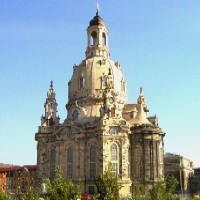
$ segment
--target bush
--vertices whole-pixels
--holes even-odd
[[[24,194],[24,198],[22,199],[27,200],[40,200],[39,195],[36,193],[30,188],[27,193]]]
[[[59,169],[61,168],[57,168],[57,176],[55,181],[50,181],[49,179],[45,179],[44,182],[46,184],[47,190],[45,195],[44,193],[44,199],[53,200],[67,200],[65,199],[72,200],[76,200],[79,198],[81,198],[81,192],[80,187],[79,185],[75,185],[70,179],[66,179],[64,178],[61,170]]]
[[[175,196],[171,193],[173,193],[178,183],[178,182],[174,176],[168,176],[165,182],[162,181],[157,183],[150,191],[149,193],[150,197],[151,200],[161,200],[159,199],[166,200],[177,200],[180,198],[174,197]]]
[[[122,187],[122,185],[119,177],[115,176],[112,172],[112,165],[110,162],[108,165],[108,170],[104,171],[104,173],[100,174],[101,175],[97,177],[95,181],[97,188],[99,194],[98,194],[94,197],[99,200],[105,200],[103,199],[110,200],[116,200],[120,199],[119,195],[119,191]]]
[[[0,200],[11,200],[11,198],[4,192],[0,190]]]

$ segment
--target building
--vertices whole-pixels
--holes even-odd
[[[0,191],[6,192],[7,188],[7,184],[6,186],[7,182],[7,169],[8,169],[13,166],[9,164],[0,163]]]
[[[4,163],[0,163],[0,191],[1,191],[5,192],[6,190],[6,172],[2,171],[1,169],[5,167],[6,166],[8,166],[3,164]]]
[[[179,155],[168,153],[166,153],[164,157],[164,161],[165,177],[169,176],[167,175],[172,175],[177,179],[179,183],[175,191],[177,193],[190,193],[191,191],[191,184],[190,182],[191,178],[194,174],[194,169],[193,162],[187,158],[184,157]]]
[[[36,165],[27,165],[23,166],[11,165],[5,165],[0,167],[0,190],[2,190],[7,193],[12,197],[14,197],[18,198],[28,191],[28,189],[33,188],[35,187],[36,179]]]
[[[78,65],[73,65],[73,73],[71,79],[68,83],[68,101],[66,105],[67,113],[67,117],[62,124],[57,114],[57,105],[52,80],[44,106],[45,110],[45,114],[41,119],[41,123],[35,136],[37,143],[37,164],[38,178],[47,177],[54,180],[56,166],[60,166],[63,171],[65,176],[75,181],[83,180],[83,186],[82,191],[86,194],[93,194],[96,190],[94,181],[95,177],[106,170],[109,162],[113,165],[113,174],[120,177],[123,185],[120,194],[127,195],[134,191],[133,181],[137,181],[143,184],[148,188],[152,186],[156,181],[164,179],[163,164],[163,159],[164,145],[163,138],[165,134],[158,125],[158,120],[157,116],[148,117],[149,111],[145,102],[145,98],[141,87],[136,104],[127,104],[127,89],[125,77],[122,73],[120,64],[110,59],[110,51],[108,45],[108,30],[104,21],[99,15],[98,9],[95,17],[91,20],[87,29],[87,38],[88,40],[85,55],[85,59]]]
[[[194,171],[194,176],[192,176],[190,180],[191,184],[191,193],[194,194],[199,194],[200,196],[200,168],[195,168]]]

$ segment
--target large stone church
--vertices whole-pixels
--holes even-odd
[[[142,89],[140,88],[139,96],[135,104],[128,104],[127,99],[127,87],[125,78],[122,73],[120,64],[110,59],[110,53],[108,45],[108,30],[104,21],[99,15],[98,8],[97,13],[89,23],[87,30],[87,44],[85,57],[78,66],[73,66],[73,73],[68,85],[68,101],[66,105],[67,117],[62,124],[57,114],[57,104],[52,80],[47,95],[46,101],[44,105],[45,113],[41,118],[41,124],[35,136],[37,143],[37,167],[38,179],[48,177],[53,180],[55,177],[55,170],[57,166],[61,166],[64,176],[78,182],[82,180],[83,184],[82,188],[82,192],[92,194],[97,191],[94,181],[95,177],[102,173],[107,169],[108,163],[111,163],[113,167],[112,171],[114,175],[119,176],[123,185],[120,193],[124,195],[128,195],[132,193],[134,189],[134,181],[144,184],[149,189],[155,182],[164,178],[163,165],[164,142],[163,140],[164,134],[158,124],[158,120],[157,116],[148,116],[149,111],[146,104]]]

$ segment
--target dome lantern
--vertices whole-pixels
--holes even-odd
[[[86,58],[89,58],[95,56],[100,56],[108,58],[110,57],[110,52],[108,46],[108,30],[106,27],[106,25],[102,18],[99,15],[99,8],[97,5],[97,10],[96,15],[92,18],[94,19],[90,20],[89,26],[87,29],[88,43],[86,51]]]

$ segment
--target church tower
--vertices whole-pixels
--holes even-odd
[[[150,189],[157,182],[164,180],[164,169],[163,171],[164,165],[164,138],[165,134],[162,130],[158,125],[158,120],[157,116],[148,117],[148,113],[149,111],[146,104],[146,100],[143,94],[142,88],[140,88],[140,92],[139,96],[137,100],[137,104],[129,104],[125,105],[123,112],[123,116],[129,124],[131,132],[130,137],[130,154],[131,178],[132,182],[137,182],[144,186],[145,189]],[[132,192],[134,193],[135,188],[132,184]]]
[[[41,117],[41,124],[38,128],[38,133],[35,134],[35,140],[38,141],[37,148],[37,169],[38,177],[41,181],[42,178],[47,176],[53,179],[55,175],[55,164],[50,166],[52,167],[53,165],[53,168],[50,173],[46,172],[50,170],[49,168],[49,164],[47,161],[49,158],[49,153],[48,143],[51,142],[55,141],[56,138],[54,133],[56,129],[60,126],[60,119],[58,115],[57,117],[57,105],[55,95],[56,97],[56,95],[53,88],[53,81],[51,81],[49,91],[48,89],[47,96],[45,104],[44,102],[45,115]],[[56,146],[56,144],[53,145]]]
[[[73,74],[71,79],[68,84],[69,98],[68,102],[66,106],[68,114],[65,124],[71,127],[72,130],[79,128],[78,134],[73,136],[77,138],[78,144],[85,151],[77,152],[80,158],[80,163],[78,167],[79,171],[79,176],[86,180],[85,182],[85,193],[92,193],[96,190],[95,187],[94,178],[105,170],[106,170],[110,161],[113,166],[113,173],[122,178],[123,186],[123,193],[129,193],[131,184],[130,178],[129,157],[129,126],[122,116],[122,111],[124,106],[127,102],[126,87],[125,79],[121,70],[120,64],[110,59],[110,53],[108,45],[108,30],[104,21],[99,15],[98,9],[96,14],[90,22],[87,31],[87,35],[88,41],[86,51],[86,57],[80,64],[73,67]]]
[[[47,96],[46,101],[44,105],[45,111],[45,116],[42,116],[41,119],[41,126],[44,127],[51,127],[59,124],[59,115],[58,117],[56,116],[57,112],[57,105],[55,95],[56,95],[53,88],[53,81],[51,81],[50,86],[50,88],[48,92],[47,91]]]

